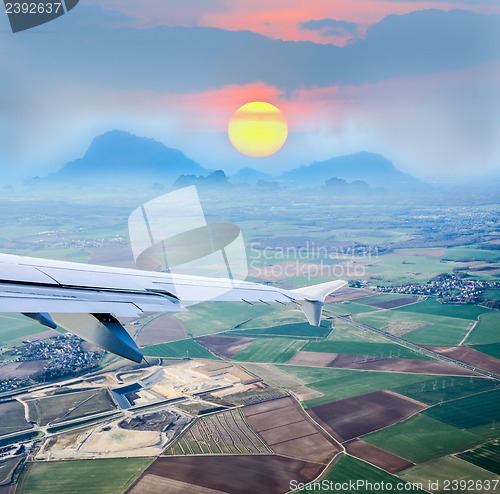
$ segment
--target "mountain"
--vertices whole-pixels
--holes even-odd
[[[234,184],[255,184],[262,181],[268,182],[274,180],[274,177],[270,174],[247,167],[241,169],[233,175],[230,176],[230,182]]]
[[[137,136],[124,131],[114,130],[105,133],[95,138],[83,157],[70,162],[63,166],[59,171],[48,176],[47,181],[84,185],[89,184],[94,184],[104,181],[114,184],[138,184],[165,183],[169,185],[179,176],[188,174],[205,175],[210,172],[178,150],[167,147],[154,139]]]
[[[388,188],[424,185],[419,180],[412,176],[396,169],[392,162],[383,156],[378,154],[366,152],[360,152],[350,155],[332,158],[328,160],[319,162],[315,162],[310,165],[304,165],[282,174],[281,179],[286,181],[300,183],[323,183],[331,178],[337,178],[352,181],[361,180],[366,182],[371,186]]]

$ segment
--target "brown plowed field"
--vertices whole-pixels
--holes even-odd
[[[181,323],[168,314],[164,314],[153,319],[144,326],[136,340],[139,346],[146,346],[184,339],[188,337],[187,331]]]
[[[332,353],[318,352],[298,351],[287,363],[287,364],[300,366],[327,367],[338,354]]]
[[[222,356],[223,358],[230,359],[251,344],[254,340],[253,338],[241,337],[233,337],[212,335],[210,336],[204,336],[195,339],[197,341],[216,354]]]
[[[307,461],[326,464],[339,449],[339,448],[324,431],[319,428],[292,398],[288,397],[244,407],[243,412],[250,426],[262,437],[275,453]]]
[[[367,443],[358,439],[356,439],[346,445],[348,452],[352,455],[369,462],[391,473],[396,473],[415,465],[414,463]]]
[[[42,360],[33,360],[35,361],[21,362],[17,362],[9,363],[0,367],[0,380],[15,378],[26,378],[30,376],[35,374],[40,371],[46,366],[46,362]]]
[[[310,413],[320,421],[336,437],[343,442],[399,422],[424,409],[426,405],[388,391],[380,391],[321,405],[310,409]]]
[[[338,354],[326,367],[362,370],[368,370],[388,372],[400,372],[430,374],[477,376],[474,372],[455,365],[443,362],[431,360],[406,359],[400,358],[381,358],[370,360],[370,358],[366,359],[357,355]]]
[[[168,490],[151,490],[159,476],[167,480],[164,487],[168,487],[170,480],[184,483],[185,491],[179,490],[179,485],[174,486],[176,490],[171,491],[176,494],[182,492],[200,494],[206,494],[206,490],[191,490],[189,486],[194,485],[231,494],[254,494],[260,492],[268,494],[280,494],[289,490],[290,480],[294,479],[300,482],[307,482],[313,480],[325,466],[273,455],[241,455],[215,456],[160,457],[148,468],[138,482],[129,490],[129,494],[147,494],[172,492]]]
[[[500,360],[482,353],[474,349],[463,346],[459,347],[441,346],[428,346],[429,349],[457,360],[494,373],[500,373]]]

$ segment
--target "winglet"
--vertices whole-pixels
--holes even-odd
[[[321,321],[322,311],[325,298],[331,293],[345,286],[349,282],[342,280],[337,280],[335,281],[314,285],[292,290],[290,291],[300,296],[296,300],[296,302],[304,313],[309,323],[313,326],[319,326]]]

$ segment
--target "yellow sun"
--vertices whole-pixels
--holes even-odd
[[[250,102],[238,108],[231,118],[228,125],[228,136],[233,146],[241,153],[253,157],[262,157],[269,156],[277,152],[284,144],[288,135],[288,125],[283,115],[279,109],[273,105],[265,102]]]

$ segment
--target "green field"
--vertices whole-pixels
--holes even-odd
[[[325,305],[325,310],[334,313],[342,315],[352,315],[361,313],[372,312],[380,310],[380,309],[359,303],[355,302],[350,302],[348,303],[331,303]],[[362,300],[361,298],[357,300]]]
[[[479,317],[479,321],[469,336],[466,341],[466,345],[474,345],[498,343],[500,342],[500,311],[493,311]]]
[[[0,346],[12,346],[12,344],[21,343],[21,340],[27,337],[27,336],[47,330],[47,328],[39,324],[20,314],[8,314],[4,313],[0,315]]]
[[[485,290],[483,294],[486,299],[491,300],[500,300],[500,289],[487,289],[489,290]]]
[[[456,452],[462,451],[480,442],[479,438],[474,434],[443,423],[423,414],[418,414],[405,421],[376,432],[363,436],[363,440],[416,463],[420,463],[437,457]]]
[[[430,481],[438,481],[441,488],[438,492],[447,492],[442,490],[444,486],[444,481],[455,480],[472,480],[476,481],[493,480],[491,473],[459,459],[453,456],[445,457],[429,461],[408,469],[398,474],[401,478],[414,483],[422,483],[424,487],[428,487]],[[486,489],[487,483],[481,485],[482,488],[476,491],[470,490],[462,490],[458,492],[469,493],[478,492],[492,494],[497,494],[499,489]],[[456,490],[449,490],[450,493],[457,493]]]
[[[257,362],[265,362],[284,363],[291,359],[299,350],[301,350],[305,343],[304,341],[300,341],[282,338],[269,338],[260,339],[253,342],[243,350],[236,354],[232,359],[236,361]]]
[[[332,328],[324,326],[325,322],[319,327],[312,326],[307,323],[301,322],[303,323],[298,323],[282,325],[278,325],[266,328],[253,328],[237,330],[233,330],[225,333],[225,335],[231,336],[260,337],[273,336],[294,337],[304,339],[319,339],[326,338],[329,334]]]
[[[320,492],[334,494],[361,494],[374,493],[373,485],[383,483],[387,486],[383,491],[422,493],[427,492],[424,490],[405,487],[406,481],[388,473],[370,464],[348,455],[343,455],[327,472],[325,476],[322,476],[322,480],[330,481],[334,488],[336,483],[341,484],[346,484],[346,489],[342,488],[342,490],[334,489],[321,489]],[[295,491],[296,494],[316,494],[319,490],[313,484],[310,487]],[[350,481],[359,481],[358,480],[365,483],[354,486],[354,490],[349,488]]]
[[[446,304],[440,303],[435,297],[430,297],[425,300],[420,302],[399,308],[392,309],[401,312],[408,312],[424,314],[428,314],[447,317],[475,320],[479,315],[491,312],[491,309],[486,308],[473,305],[453,304]]]
[[[122,459],[107,459],[85,460],[31,463],[22,478],[16,492],[20,494],[70,494],[123,494],[150,464],[153,459],[145,458],[124,458]]]
[[[405,312],[397,310],[386,310],[367,314],[363,314],[355,316],[356,320],[362,323],[379,329],[383,329],[390,333],[399,335],[405,339],[414,343],[432,345],[457,345],[465,336],[473,324],[473,321],[459,318],[453,318],[429,314]]]
[[[452,262],[442,262],[439,257],[410,255],[397,251],[393,254],[385,254],[374,260],[367,266],[366,273],[366,278],[376,277],[377,283],[383,285],[388,284],[405,283],[410,279],[415,282],[425,282],[439,274],[446,273],[451,273],[456,264]]]
[[[488,344],[474,345],[470,347],[478,351],[499,359],[500,359],[500,343],[494,343],[490,344]]]
[[[29,411],[30,420],[34,421],[38,424],[44,426],[52,422],[54,423],[112,410],[116,408],[114,403],[106,389],[97,389],[84,391],[67,393],[40,398],[27,400]]]
[[[380,390],[397,388],[427,380],[431,377],[427,375],[380,372],[372,372],[326,368],[303,367],[286,365],[278,368],[294,376],[311,388],[321,392],[323,396],[306,401],[305,406],[311,407]]]
[[[478,249],[470,246],[466,246],[464,247],[456,247],[448,248],[445,253],[443,259],[455,261],[477,261],[496,262],[500,261],[500,251],[491,251],[482,249]]]
[[[178,358],[194,358],[217,359],[219,358],[217,357],[204,347],[192,339],[186,339],[168,343],[164,343],[145,347],[142,350],[145,356]]]
[[[443,404],[437,405],[423,412],[428,416],[450,425],[464,429],[468,429],[493,424],[500,420],[500,388],[494,390],[462,398]]]
[[[232,329],[243,322],[269,313],[278,309],[267,305],[258,303],[251,306],[243,302],[208,302],[190,307],[188,312],[174,313],[173,317],[177,318],[186,328],[189,334],[195,337]]]
[[[485,391],[496,389],[500,386],[497,382],[489,379],[467,377],[447,376],[435,376],[431,379],[393,389],[397,393],[404,395],[421,402],[432,405],[479,393]]]
[[[500,475],[500,440],[496,440],[483,445],[482,445],[476,449],[459,454],[458,457],[468,462],[499,475]]]
[[[332,330],[326,341],[366,342],[379,343],[387,343],[387,339],[375,333],[363,331],[351,325],[344,321],[338,319],[333,322]]]
[[[364,355],[386,357],[392,357],[424,360],[428,359],[428,357],[396,344],[390,343],[384,343],[337,341],[328,340],[320,342],[309,342],[301,349],[305,351],[345,354]]]
[[[32,424],[29,424],[25,419],[25,407],[19,402],[14,400],[0,403],[0,435],[8,434],[32,428]]]

